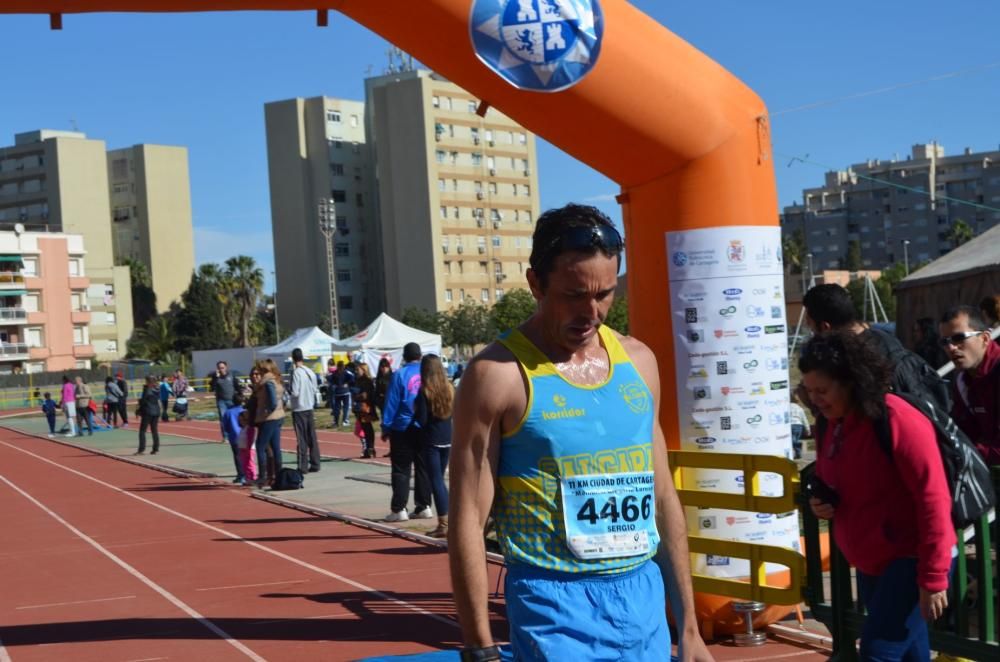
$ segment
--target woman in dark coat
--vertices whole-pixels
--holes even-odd
[[[138,405],[136,414],[140,417],[139,438],[139,446],[136,455],[144,454],[146,445],[146,432],[147,426],[151,431],[153,444],[151,454],[157,454],[159,449],[158,425],[161,412],[161,408],[159,395],[160,391],[158,379],[148,374]]]

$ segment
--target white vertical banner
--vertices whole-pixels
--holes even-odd
[[[666,233],[671,313],[674,342],[680,448],[686,450],[793,457],[789,418],[790,392],[781,240],[779,227],[737,226]],[[691,507],[687,509],[688,529],[706,537],[770,544],[800,549],[798,520],[794,512],[785,516]],[[684,469],[684,483],[706,491],[743,493],[742,472],[701,469]],[[749,575],[748,561],[696,554],[695,572],[716,576],[736,577]],[[762,474],[759,483],[762,496],[781,496],[781,477],[775,474]]]

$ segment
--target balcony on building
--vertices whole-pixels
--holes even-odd
[[[23,274],[21,272],[23,268],[22,258],[18,255],[2,254],[0,257],[0,292],[0,296],[10,296],[9,290],[23,290],[25,286]]]
[[[90,358],[95,357],[96,353],[92,344],[88,343],[87,344],[75,345],[73,347],[73,356],[76,358]]]
[[[0,362],[17,361],[22,361],[29,358],[30,354],[28,344],[21,342],[10,342],[0,341]]]

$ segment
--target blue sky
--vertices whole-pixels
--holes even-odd
[[[61,32],[50,31],[45,16],[0,16],[6,57],[0,98],[0,144],[11,144],[15,133],[41,128],[70,129],[73,122],[90,137],[106,140],[110,149],[144,142],[181,145],[189,148],[197,262],[220,261],[238,252],[256,257],[270,277],[272,258],[263,103],[298,96],[327,95],[361,99],[366,72],[381,73],[388,43],[364,28],[332,12],[328,29],[315,28],[313,13],[292,13],[124,14],[67,15]],[[913,143],[937,140],[952,154],[968,146],[977,152],[1000,146],[1000,43],[996,38],[1000,3],[983,0],[957,0],[946,5],[928,0],[823,3],[786,0],[704,0],[684,2],[637,0],[634,5],[721,63],[759,93],[771,111],[779,201],[784,206],[800,198],[801,188],[821,184],[824,166],[789,162],[792,155],[837,168],[869,158],[905,157]],[[588,199],[619,219],[614,183],[540,140],[538,167],[543,208]],[[795,112],[781,112],[823,100],[842,101]],[[857,98],[848,97],[885,88],[891,91]]]

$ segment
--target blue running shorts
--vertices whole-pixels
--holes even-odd
[[[604,575],[561,573],[519,564],[509,566],[505,584],[507,612],[513,658],[516,662],[565,660],[579,662],[610,660],[636,662],[669,661],[671,657],[671,640],[666,620],[664,586],[659,567],[651,560],[623,573]]]

